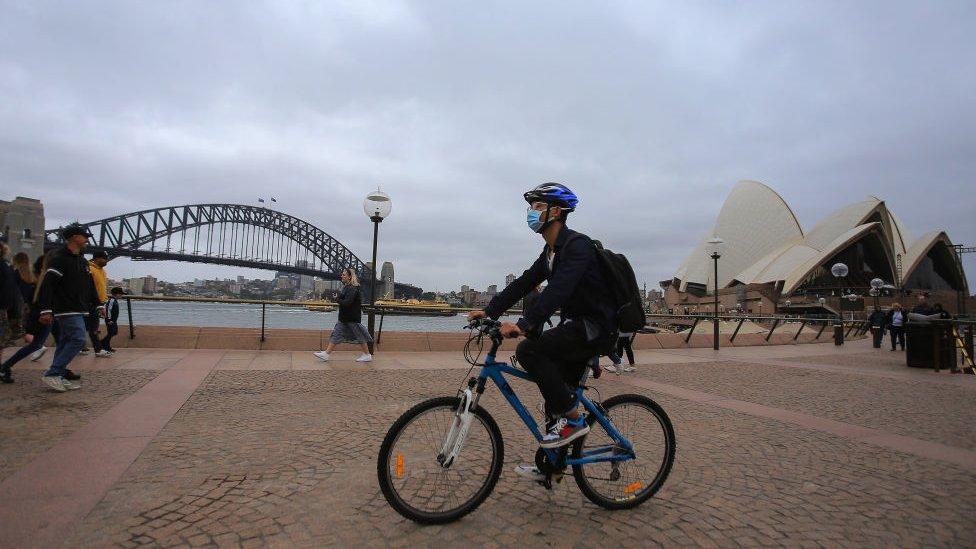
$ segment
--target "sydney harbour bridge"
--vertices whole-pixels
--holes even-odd
[[[342,269],[349,267],[355,270],[362,281],[368,281],[371,274],[368,266],[340,242],[321,229],[303,220],[279,211],[255,206],[234,204],[197,204],[149,209],[84,223],[94,236],[89,245],[88,251],[104,250],[112,257],[127,256],[137,260],[166,260],[234,266],[279,271],[337,280]],[[60,244],[59,229],[45,230],[45,248]],[[414,289],[408,285],[397,284],[397,289]],[[363,288],[368,294],[370,284],[364,283]]]

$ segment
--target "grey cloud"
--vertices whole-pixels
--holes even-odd
[[[629,254],[649,286],[668,277],[715,217],[728,190],[739,178],[759,179],[781,192],[808,228],[834,208],[872,193],[886,199],[914,234],[945,227],[956,241],[967,242],[976,229],[967,192],[976,171],[972,93],[976,9],[972,3],[670,3],[622,2],[607,6],[579,2],[498,4],[442,2],[240,3],[0,3],[0,194],[43,198],[51,221],[98,218],[144,207],[211,201],[252,203],[257,196],[277,195],[280,207],[323,228],[366,258],[372,233],[359,205],[366,192],[380,184],[395,199],[394,214],[381,228],[381,256],[396,262],[398,278],[433,288],[498,283],[534,258],[540,242],[524,228],[522,190],[544,180],[565,181],[584,198],[573,224]],[[152,266],[174,274],[226,272],[217,268]],[[137,274],[150,266],[117,264],[116,270]]]

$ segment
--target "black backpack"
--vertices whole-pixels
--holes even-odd
[[[616,328],[618,332],[632,333],[645,327],[646,317],[641,296],[641,291],[638,286],[635,274],[627,258],[623,255],[604,248],[599,241],[593,240],[598,260],[614,302]]]

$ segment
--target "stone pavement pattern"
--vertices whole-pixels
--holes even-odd
[[[798,545],[805,546],[974,546],[976,533],[969,522],[976,497],[976,465],[970,401],[976,394],[976,378],[915,371],[897,365],[902,355],[855,345],[839,350],[830,345],[799,345],[781,349],[639,351],[637,374],[604,377],[593,384],[605,398],[624,391],[646,394],[662,404],[676,426],[677,456],[672,474],[659,494],[635,510],[610,512],[588,503],[569,476],[551,492],[519,479],[511,468],[531,459],[536,448],[496,389],[489,389],[481,403],[497,420],[504,434],[506,463],[495,493],[473,514],[453,524],[422,528],[400,517],[386,504],[376,482],[376,453],[385,431],[404,410],[426,398],[454,394],[468,368],[455,353],[397,353],[380,357],[368,367],[352,363],[353,353],[341,353],[333,363],[321,364],[306,353],[259,351],[219,351],[199,385],[96,503],[58,539],[72,547],[105,546],[427,546],[458,542],[503,546],[594,546],[600,544],[726,546]],[[24,434],[41,423],[36,409],[69,403],[78,410],[71,424],[88,422],[129,394],[154,390],[150,381],[199,351],[132,350],[108,359],[79,361],[76,370],[85,375],[85,389],[64,395],[43,392],[39,383],[39,365],[24,366],[14,387],[0,386],[0,405],[7,413],[2,454],[8,461],[8,476],[53,447],[48,439]],[[856,437],[860,426],[898,435],[872,445]],[[514,387],[531,411],[541,402],[533,386],[517,382]],[[957,454],[951,461],[921,457],[928,445],[948,446]],[[813,417],[804,427],[790,421],[798,412]],[[0,482],[1,496],[10,481]],[[870,363],[860,374],[857,364]]]

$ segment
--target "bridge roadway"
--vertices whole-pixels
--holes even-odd
[[[405,521],[386,505],[375,480],[375,460],[382,434],[400,413],[424,398],[454,393],[468,369],[457,352],[385,352],[370,365],[355,364],[353,351],[340,352],[327,364],[305,352],[211,349],[123,349],[112,358],[79,357],[74,366],[83,376],[83,389],[61,395],[44,391],[38,377],[50,358],[16,366],[16,384],[0,386],[0,547],[182,546],[440,546],[463,543],[490,546],[734,546],[976,546],[971,507],[976,500],[975,377],[906,369],[903,353],[872,349],[865,340],[839,347],[823,344],[707,349],[639,350],[637,373],[605,377],[594,384],[604,397],[621,392],[642,392],[661,402],[675,424],[678,443],[676,466],[660,494],[634,511],[607,512],[585,501],[570,479],[550,493],[513,475],[512,467],[535,452],[495,389],[482,402],[503,427],[507,461],[496,491],[479,510],[456,524],[424,528]],[[540,402],[532,387],[518,386],[531,411]]]

